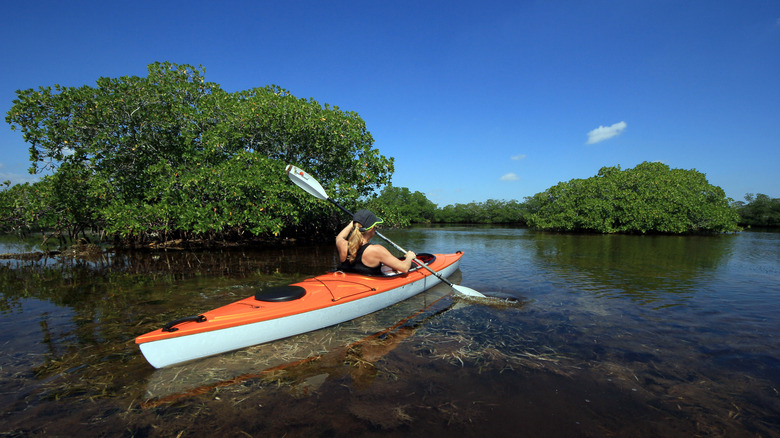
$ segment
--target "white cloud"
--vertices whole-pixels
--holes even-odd
[[[28,182],[32,183],[40,180],[40,176],[36,175],[25,174],[21,174],[10,172],[4,171],[5,167],[4,163],[0,163],[0,185],[6,181],[11,181],[12,185],[24,183]]]
[[[521,160],[527,157],[526,156],[525,154],[519,154],[511,157],[512,160]]]
[[[519,176],[514,173],[511,173],[511,172],[504,175],[499,179],[502,181],[515,181],[520,179]]]
[[[40,177],[36,175],[18,174],[14,173],[0,172],[0,184],[6,181],[10,181],[12,185],[26,183],[33,183],[39,181]]]
[[[593,144],[609,139],[618,135],[628,126],[624,121],[608,126],[610,127],[601,126],[587,133],[588,139],[587,144]]]

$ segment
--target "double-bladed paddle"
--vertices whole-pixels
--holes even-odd
[[[296,166],[288,165],[286,171],[289,178],[297,185],[308,193],[319,199],[328,201],[335,205],[350,216],[354,215],[336,201],[329,197],[325,190],[319,182],[307,173]],[[416,258],[413,260],[434,275],[447,285],[453,288],[454,291],[462,295],[470,297],[485,298],[485,296],[479,292],[469,288],[451,283],[440,274],[429,267]],[[376,235],[383,239],[393,246],[402,253],[408,252],[377,231]]]

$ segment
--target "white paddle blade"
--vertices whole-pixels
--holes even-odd
[[[328,200],[330,199],[325,190],[317,180],[312,177],[307,173],[294,165],[287,165],[286,170],[287,174],[291,181],[308,193],[322,200]],[[468,297],[481,298],[487,298],[483,294],[467,287],[451,284],[437,273],[427,266],[421,263],[419,260],[415,259],[416,262],[438,277],[444,282],[453,287],[455,292]],[[384,236],[377,232],[377,235],[396,247],[400,252],[407,252]],[[339,204],[331,200],[336,205],[345,211]]]
[[[287,174],[291,181],[310,194],[321,200],[326,200],[329,198],[325,190],[318,181],[309,175],[309,174],[297,167],[289,164],[286,169]]]
[[[465,296],[481,298],[486,298],[486,296],[479,292],[470,288],[458,285],[452,285],[452,286],[456,293],[458,293]]]

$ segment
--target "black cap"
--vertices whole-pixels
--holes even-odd
[[[383,220],[379,218],[371,211],[366,209],[362,209],[355,213],[353,217],[353,221],[359,223],[364,226],[358,230],[361,232],[364,232],[369,230],[378,224],[383,223]]]

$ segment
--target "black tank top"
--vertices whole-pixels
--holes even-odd
[[[359,248],[356,254],[354,263],[350,263],[348,259],[341,263],[339,269],[346,272],[353,272],[368,275],[375,275],[379,276],[383,275],[381,269],[382,263],[375,267],[369,267],[362,263],[362,257],[364,250],[371,245],[367,243]]]

